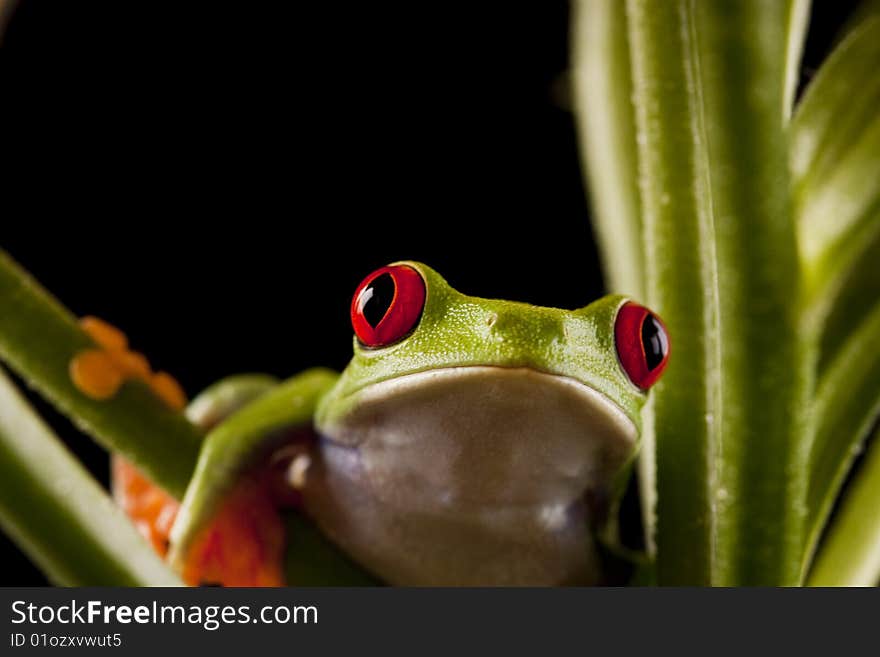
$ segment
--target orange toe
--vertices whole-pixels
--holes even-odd
[[[75,386],[84,394],[94,399],[103,400],[112,397],[117,391],[124,381],[125,377],[123,373],[109,353],[99,349],[89,349],[77,354],[70,364],[70,376]]]

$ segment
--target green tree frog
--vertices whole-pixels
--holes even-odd
[[[544,585],[593,584],[601,581],[596,534],[615,509],[639,445],[640,410],[667,363],[670,345],[664,325],[653,312],[621,296],[607,296],[574,312],[471,297],[457,292],[432,268],[417,262],[397,262],[371,273],[356,290],[351,307],[355,354],[341,375],[317,368],[280,384],[249,376],[219,384],[194,400],[187,411],[193,420],[209,428],[199,462],[170,534],[170,561],[182,570],[222,548],[223,533],[208,531],[226,521],[240,528],[249,522],[263,560],[280,541],[259,527],[286,496],[354,561],[383,581],[396,585]],[[226,560],[244,559],[243,552],[227,548]]]

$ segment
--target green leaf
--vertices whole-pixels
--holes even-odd
[[[0,370],[0,524],[57,586],[174,586],[182,584],[163,564],[121,511],[33,411],[8,378]]]
[[[808,367],[811,352],[798,335],[798,261],[787,174],[787,142],[781,109],[785,106],[791,3],[752,1],[730,3],[628,1],[627,5],[646,251],[648,301],[667,322],[673,345],[669,368],[653,394],[657,468],[657,569],[660,584],[790,584],[798,582],[806,488],[805,400],[810,387]]]
[[[786,32],[786,57],[784,66],[785,72],[785,89],[783,99],[783,119],[787,121],[791,115],[794,105],[794,100],[800,77],[801,61],[802,53],[806,38],[809,23],[811,0],[794,0],[789,3],[788,26]]]
[[[813,407],[816,426],[810,459],[810,481],[807,501],[808,543],[802,568],[806,570],[854,458],[880,407],[880,277],[877,267],[880,249],[880,77],[876,74],[880,59],[880,16],[864,11],[859,22],[850,25],[843,39],[819,71],[797,109],[792,125],[791,164],[801,260],[805,279],[803,332],[819,345],[817,369],[819,383]]]
[[[880,76],[876,73],[880,60],[880,17],[874,16],[853,28],[820,69],[797,109],[792,125],[790,158],[799,244],[805,279],[806,327],[808,331],[819,332],[834,297],[838,294],[846,276],[862,252],[880,233],[880,123]]]
[[[694,91],[694,69],[686,67],[693,44],[689,30],[682,31],[680,12],[685,11],[681,3],[657,3],[653,7],[633,1],[627,5],[636,113],[639,174],[645,239],[647,301],[668,323],[673,352],[667,372],[653,391],[656,449],[657,525],[655,539],[658,553],[657,576],[660,583],[708,583],[712,581],[711,453],[712,425],[706,421],[717,409],[717,383],[710,375],[717,367],[717,346],[713,337],[717,304],[714,292],[715,266],[712,251],[699,246],[711,240],[711,208],[702,139],[701,116]],[[687,561],[667,558],[685,552],[691,556]],[[669,37],[665,42],[656,36],[662,31]],[[687,406],[688,414],[678,411]]]
[[[610,292],[627,295],[635,299],[644,299],[644,282],[640,200],[637,185],[637,156],[629,53],[624,1],[616,0],[577,0],[573,6],[572,27],[572,59],[574,71],[575,109],[579,118],[581,151],[590,186],[593,209],[593,224],[601,251],[606,279]]]
[[[810,481],[808,503],[810,538],[808,557],[818,540],[839,491],[855,456],[880,411],[880,301],[875,300],[873,310],[850,337],[822,376],[814,404],[814,410],[818,423],[810,463]]]
[[[862,0],[851,14],[838,34],[838,41],[844,38],[854,29],[873,16],[880,16],[880,0]]]
[[[862,324],[875,308],[880,296],[880,271],[877,266],[880,261],[880,236],[866,246],[849,272],[841,280],[836,290],[829,290],[828,307],[823,313],[825,317],[821,327],[820,358],[818,365],[820,375],[825,372],[844,346],[847,340]],[[880,211],[874,220],[880,222]]]
[[[183,494],[195,465],[201,441],[201,432],[180,413],[172,410],[140,381],[127,382],[114,397],[108,400],[96,401],[82,394],[73,384],[69,375],[69,363],[81,351],[96,345],[79,326],[76,318],[24,271],[5,252],[0,251],[0,353],[0,358],[87,433],[109,450],[123,455],[166,491],[179,499]]]
[[[880,429],[874,434],[868,454],[845,493],[843,500],[823,543],[808,579],[808,584],[812,586],[876,586],[880,580],[880,492]]]
[[[825,178],[836,167],[842,156],[857,140],[876,115],[877,95],[880,91],[880,82],[874,74],[880,46],[876,41],[877,17],[870,17],[853,28],[823,64],[807,88],[793,118],[790,153],[792,184],[798,197],[802,196],[803,190],[812,180]],[[854,93],[852,85],[858,85],[858,93]]]

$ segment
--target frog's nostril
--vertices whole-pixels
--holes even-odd
[[[498,319],[498,317],[497,313],[492,313],[488,315],[486,319],[486,323],[487,327],[491,328],[494,326]]]

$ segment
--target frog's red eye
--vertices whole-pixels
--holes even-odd
[[[362,344],[368,347],[383,347],[398,341],[407,335],[419,321],[425,302],[425,284],[420,274],[408,265],[393,265],[377,269],[361,282],[354,295],[351,307],[351,320],[356,335]]]
[[[670,350],[668,337],[664,324],[656,315],[646,308],[632,302],[627,302],[619,309],[615,327],[615,339],[617,352],[621,365],[632,382],[642,390],[647,390],[656,382],[666,367]]]

